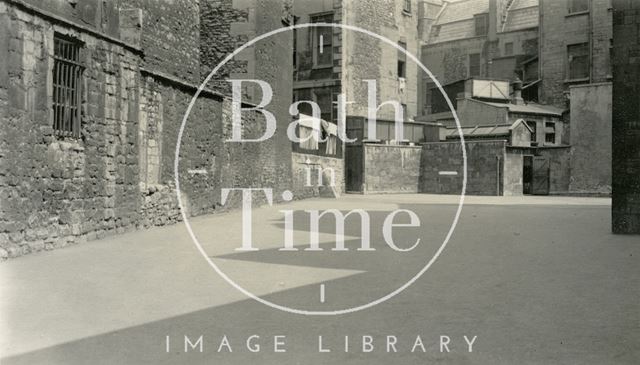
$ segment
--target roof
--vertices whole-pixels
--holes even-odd
[[[429,43],[436,43],[459,39],[475,37],[475,28],[474,15],[488,13],[489,9],[489,0],[461,0],[453,2],[446,0],[444,6],[434,24],[430,37]]]
[[[539,24],[539,19],[538,0],[514,0],[507,12],[506,17],[502,26],[502,31],[512,31],[537,27]]]
[[[489,0],[459,0],[454,2],[450,1],[446,2],[445,7],[442,11],[435,24],[439,25],[466,20],[473,19],[474,14],[488,13],[489,9]]]
[[[490,0],[451,0],[449,1],[444,1],[444,5],[433,25],[428,43],[432,44],[475,37],[475,25],[474,16],[480,14],[488,14],[490,9]],[[504,16],[500,15],[497,17],[502,20],[502,25],[498,27],[498,31],[512,31],[531,28],[539,25],[539,17],[538,10],[539,0],[511,0],[511,2],[504,0],[497,0],[502,1],[508,6],[504,12]]]
[[[519,119],[512,124],[482,125],[467,127],[461,127],[464,138],[489,138],[508,137],[514,128],[521,124],[524,125],[531,133],[531,128],[525,123],[523,119]],[[447,127],[445,131],[445,137],[449,139],[455,139],[459,138],[459,132],[457,127]]]
[[[504,108],[508,108],[509,112],[515,113],[530,114],[547,115],[561,117],[564,110],[548,105],[543,105],[534,103],[522,104],[503,103],[489,102],[474,99],[474,101],[482,103],[496,107]]]

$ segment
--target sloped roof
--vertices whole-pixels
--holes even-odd
[[[503,25],[502,31],[511,31],[536,27],[539,25],[539,15],[538,0],[514,0],[512,4],[507,11],[506,18]]]
[[[436,43],[459,39],[469,38],[475,36],[475,30],[474,15],[484,13],[488,13],[489,9],[489,0],[461,0],[453,2],[446,1],[442,10],[435,22],[430,37],[429,43]]]
[[[438,18],[435,24],[440,25],[455,22],[472,19],[475,14],[488,13],[489,9],[489,0],[459,0],[454,2],[449,1]]]
[[[465,127],[461,127],[462,133],[465,138],[496,138],[509,136],[512,130],[521,124],[531,132],[531,128],[525,123],[523,119],[519,119],[512,124],[484,125]],[[447,127],[445,131],[445,137],[449,139],[456,139],[461,137],[457,127]]]
[[[480,14],[489,13],[489,0],[455,0],[451,1],[444,1],[444,5],[432,28],[428,43],[432,44],[437,43],[455,40],[475,37],[475,27],[474,16]],[[539,22],[539,17],[538,10],[539,0],[512,0],[509,5],[509,1],[501,0],[508,4],[502,26],[498,26],[498,31],[513,31],[522,29],[526,29],[538,26]]]

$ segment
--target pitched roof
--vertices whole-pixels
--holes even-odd
[[[469,126],[461,127],[462,134],[466,138],[493,138],[509,136],[512,130],[521,124],[531,132],[531,128],[525,123],[523,119],[518,119],[512,124],[485,125]],[[457,127],[447,127],[445,131],[445,137],[449,139],[457,139],[461,137]]]
[[[436,43],[459,39],[469,38],[475,36],[475,30],[474,15],[484,13],[488,13],[489,9],[489,0],[460,0],[456,1],[445,1],[443,8],[435,22],[430,36],[429,43]]]
[[[488,13],[490,8],[489,4],[489,0],[451,0],[444,1],[444,5],[432,28],[428,43],[432,44],[437,43],[455,40],[475,37],[475,27],[474,16],[479,14]],[[497,27],[499,31],[511,31],[530,28],[538,26],[539,22],[538,5],[540,0],[511,0],[511,2],[503,0],[507,6],[502,26]]]
[[[507,12],[505,20],[503,24],[502,31],[511,31],[536,27],[539,25],[539,19],[538,0],[514,0]]]
[[[460,0],[456,1],[447,1],[445,7],[435,23],[441,25],[443,24],[466,20],[472,19],[475,14],[487,13],[489,10],[489,0]]]

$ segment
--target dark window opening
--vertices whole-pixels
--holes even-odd
[[[406,78],[406,54],[398,49],[397,55],[398,59],[397,64],[397,73],[399,78]],[[406,43],[404,42],[398,42],[398,44],[402,49],[406,49]]]
[[[567,46],[568,62],[568,78],[571,80],[589,78],[589,43],[583,43],[579,44],[571,45]]]
[[[84,67],[81,63],[81,42],[72,38],[57,34],[54,34],[54,41],[53,93],[52,107],[53,111],[53,126],[54,134],[58,136],[67,137],[80,138],[82,91],[82,76],[84,71]]]
[[[551,122],[546,122],[545,125],[545,142],[555,144],[556,142],[556,138],[555,123]]]

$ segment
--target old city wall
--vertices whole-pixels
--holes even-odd
[[[44,249],[50,249],[134,228],[138,217],[138,164],[137,121],[138,115],[137,80],[139,50],[72,28],[62,26],[51,18],[42,18],[22,8],[0,2],[0,52],[7,57],[0,70],[0,118],[4,127],[0,133],[0,238],[1,256],[16,256]],[[59,139],[53,136],[51,100],[52,96],[53,40],[55,32],[72,36],[84,42],[82,61],[86,66],[83,85],[81,139]]]

